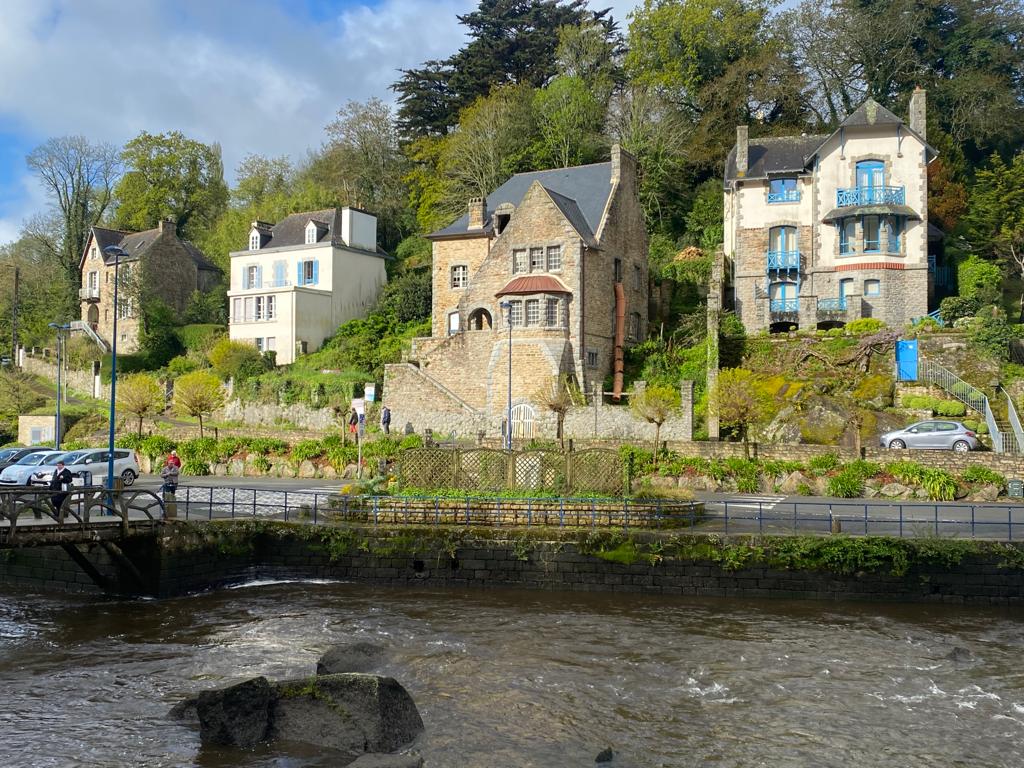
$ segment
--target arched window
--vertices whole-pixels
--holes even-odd
[[[251,250],[258,250],[260,247],[260,236],[258,232],[254,231],[250,233],[249,248]]]
[[[883,187],[885,184],[885,167],[883,161],[873,160],[860,161],[856,165],[856,179],[858,188],[870,188]]]
[[[520,404],[512,407],[512,437],[516,439],[532,439],[535,435],[535,412],[533,407],[528,404]]]
[[[307,225],[305,232],[305,244],[315,244],[318,239],[318,230],[316,225],[314,222],[310,221]]]
[[[797,231],[795,227],[790,226],[771,227],[770,234],[769,247],[771,251],[778,253],[788,253],[798,251],[797,236]]]

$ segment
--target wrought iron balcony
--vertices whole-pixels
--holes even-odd
[[[905,188],[901,186],[872,186],[868,187],[840,188],[837,191],[837,207],[872,205],[905,205]]]
[[[100,290],[98,286],[92,287],[85,287],[79,289],[79,296],[80,300],[85,301],[98,301],[100,298]]]
[[[768,203],[772,204],[777,203],[792,203],[799,202],[801,198],[800,191],[796,189],[768,192]]]
[[[780,251],[768,250],[766,255],[767,267],[768,270],[782,270],[799,269],[800,265],[800,253],[798,250]]]
[[[840,297],[836,298],[826,298],[818,299],[817,305],[818,311],[831,312],[847,311],[847,301],[846,297]]]
[[[795,298],[791,299],[774,299],[770,301],[770,312],[773,314],[797,314],[799,311],[799,299]]]

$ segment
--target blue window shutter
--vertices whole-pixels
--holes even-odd
[[[277,261],[274,265],[274,282],[276,286],[281,286],[285,280],[284,273],[284,262]]]
[[[256,279],[256,288],[262,288],[262,266],[257,266]]]
[[[300,286],[303,285],[303,261],[298,262],[297,277],[296,285]]]
[[[312,283],[317,286],[318,282],[318,260],[313,260],[313,276]]]

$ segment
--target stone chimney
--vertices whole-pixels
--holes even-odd
[[[176,235],[176,223],[174,219],[168,218],[161,218],[158,225],[160,235],[167,233],[172,235]]]
[[[473,230],[478,230],[483,228],[486,220],[486,211],[487,205],[486,198],[470,198],[468,205],[468,229]]]
[[[911,96],[908,109],[909,117],[909,127],[927,141],[926,114],[926,91],[918,86],[914,90]]]
[[[630,153],[622,148],[620,144],[617,143],[612,145],[610,154],[611,168],[611,184],[626,183],[635,183],[637,175],[637,162],[635,157]]]
[[[749,166],[749,135],[748,126],[742,125],[736,127],[736,152],[735,161],[737,177],[741,178],[746,176]]]

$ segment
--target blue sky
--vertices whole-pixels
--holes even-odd
[[[204,142],[220,142],[229,176],[241,158],[252,152],[298,159],[322,142],[323,128],[345,102],[377,96],[389,100],[396,70],[453,53],[465,40],[455,15],[475,8],[477,0],[3,0],[4,15],[0,30],[0,244],[16,238],[24,220],[47,206],[44,192],[26,170],[24,156],[48,137],[78,134],[119,145],[142,131],[179,130]],[[612,6],[623,23],[634,1],[593,2],[594,7]]]

